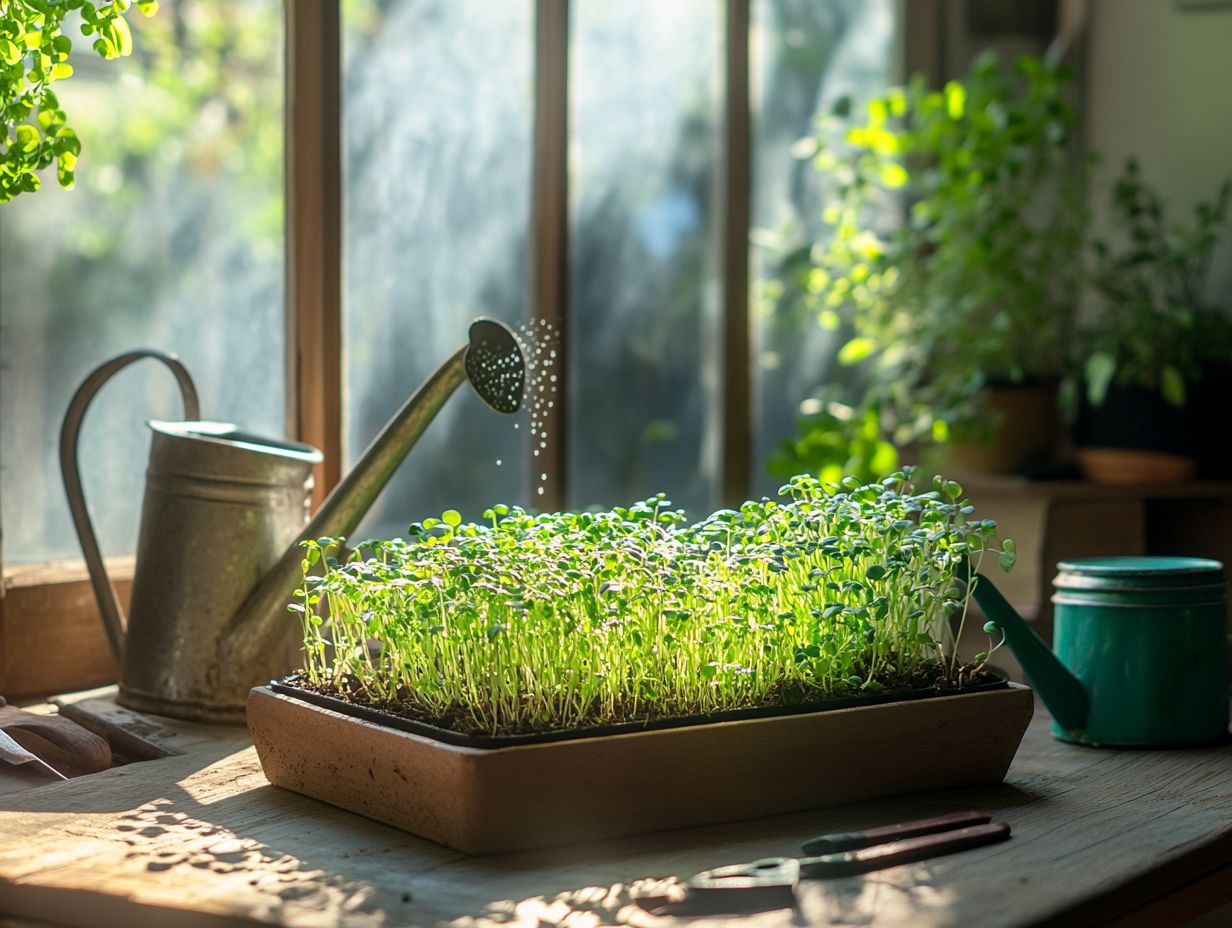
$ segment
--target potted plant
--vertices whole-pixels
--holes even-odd
[[[863,422],[863,412],[875,409],[883,436],[897,446],[967,444],[961,463],[980,470],[1012,470],[1054,451],[1059,431],[1055,389],[1065,371],[1082,268],[1077,259],[1085,218],[1082,193],[1086,166],[1069,148],[1076,112],[1067,99],[1068,72],[1036,58],[1023,58],[1010,70],[989,52],[976,60],[967,78],[931,91],[922,77],[867,103],[856,118],[848,100],[824,117],[811,150],[822,176],[824,239],[793,252],[783,264],[786,303],[812,311],[824,327],[847,333],[836,360],[848,368],[846,405],[856,411],[847,421]],[[833,427],[833,418],[802,421],[804,431]],[[1002,421],[1014,421],[1013,430],[999,430]]]
[[[1194,418],[1196,386],[1226,381],[1232,341],[1232,327],[1225,310],[1210,304],[1202,294],[1214,248],[1224,230],[1232,197],[1232,179],[1225,181],[1213,199],[1195,204],[1192,224],[1170,224],[1161,197],[1146,182],[1135,159],[1129,159],[1112,187],[1110,221],[1119,238],[1095,240],[1092,281],[1097,301],[1093,317],[1084,325],[1080,380],[1083,388],[1075,432],[1078,460],[1086,477],[1110,483],[1184,479],[1196,473],[1200,428]]]
[[[1008,568],[1015,551],[988,520],[974,520],[957,484],[938,480],[931,492],[915,493],[905,472],[879,483],[828,489],[809,476],[792,479],[780,499],[746,503],[691,525],[661,496],[609,512],[535,515],[500,505],[487,512],[488,524],[463,524],[456,512],[412,526],[411,539],[375,543],[341,563],[330,561],[334,540],[307,545],[299,602],[307,661],[302,672],[251,693],[248,721],[261,762],[270,781],[472,853],[489,853],[777,813],[905,791],[1001,780],[1032,713],[1032,694],[986,673],[982,661],[962,666],[946,642],[950,617],[966,615],[967,594],[956,581],[966,561],[992,551]]]

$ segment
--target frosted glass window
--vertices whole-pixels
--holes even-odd
[[[71,394],[86,373],[107,357],[139,346],[179,353],[198,385],[204,416],[237,422],[252,431],[284,435],[283,60],[282,3],[270,0],[164,0],[156,17],[131,16],[135,50],[131,58],[103,62],[70,23],[64,33],[75,37],[74,77],[56,86],[61,102],[84,143],[75,191],[60,190],[51,171],[38,194],[23,195],[0,208],[0,497],[3,501],[3,557],[6,565],[80,556],[59,477],[57,433]],[[180,400],[171,375],[154,362],[142,362],[108,383],[88,412],[80,448],[85,488],[105,555],[133,552],[149,442],[145,419],[180,417]]]
[[[858,99],[878,94],[901,78],[897,66],[896,0],[756,0],[753,7],[752,44],[754,126],[752,225],[790,242],[816,241],[824,232],[818,197],[818,173],[810,160],[793,155],[793,144],[814,132],[814,115],[845,95]],[[800,403],[817,387],[837,376],[835,334],[821,329],[814,319],[784,314],[754,314],[756,406],[755,410],[754,493],[771,494],[782,481],[767,474],[765,460],[783,438],[793,434]],[[752,274],[764,279],[774,274],[763,250],[752,249]]]
[[[571,266],[569,482],[571,506],[623,504],[661,490],[697,516],[714,504],[717,478],[719,377],[719,284],[717,274],[717,178],[722,108],[723,27],[719,5],[711,0],[575,0],[571,9]]]
[[[344,39],[345,248],[345,400],[347,461],[350,466],[400,404],[436,367],[466,341],[468,323],[480,314],[517,325],[525,318],[526,246],[531,168],[533,5],[527,0],[405,0],[379,4],[356,4],[347,14]],[[464,384],[422,436],[355,536],[395,536],[409,523],[454,507],[474,519],[492,502],[526,503],[528,482],[525,420],[493,412]]]

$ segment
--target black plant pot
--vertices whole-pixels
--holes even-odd
[[[1198,445],[1195,413],[1192,404],[1180,409],[1166,401],[1158,392],[1137,386],[1112,386],[1103,404],[1097,407],[1083,401],[1073,430],[1080,465],[1085,475],[1092,480],[1115,483],[1166,482],[1193,477]]]
[[[1232,408],[1232,363],[1207,364],[1203,367],[1201,381],[1193,388],[1191,397],[1193,436],[1199,476],[1206,479],[1227,479],[1232,477],[1232,431],[1225,426]]]
[[[1196,449],[1191,406],[1179,408],[1166,401],[1159,392],[1135,386],[1111,386],[1103,404],[1097,407],[1083,400],[1075,427],[1075,442],[1078,447],[1114,448],[1153,451],[1190,457]]]

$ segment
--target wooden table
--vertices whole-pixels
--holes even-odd
[[[123,928],[255,925],[338,926],[449,925],[587,928],[615,924],[668,928],[677,924],[771,926],[840,924],[870,926],[1170,925],[1232,900],[1232,747],[1177,751],[1109,751],[1064,745],[1051,739],[1041,706],[1004,785],[875,801],[809,813],[495,858],[471,858],[268,785],[242,730],[206,727],[128,714],[105,699],[88,700],[64,711],[117,723],[135,736],[131,754],[179,752],[73,781],[0,795],[0,912],[4,926],[44,924]],[[802,883],[798,911],[782,910],[743,918],[679,920],[653,917],[630,902],[654,880],[686,876],[703,868],[795,852],[801,840],[818,833],[859,828],[969,808],[984,808],[1014,826],[1010,842],[858,878]]]

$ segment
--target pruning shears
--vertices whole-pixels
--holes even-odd
[[[801,848],[807,856],[798,858],[776,857],[703,871],[685,882],[683,895],[648,897],[637,901],[641,907],[654,914],[684,916],[747,913],[795,906],[798,880],[847,877],[1008,840],[1012,831],[1007,823],[992,823],[990,814],[968,811],[857,832],[823,835],[805,842]]]

